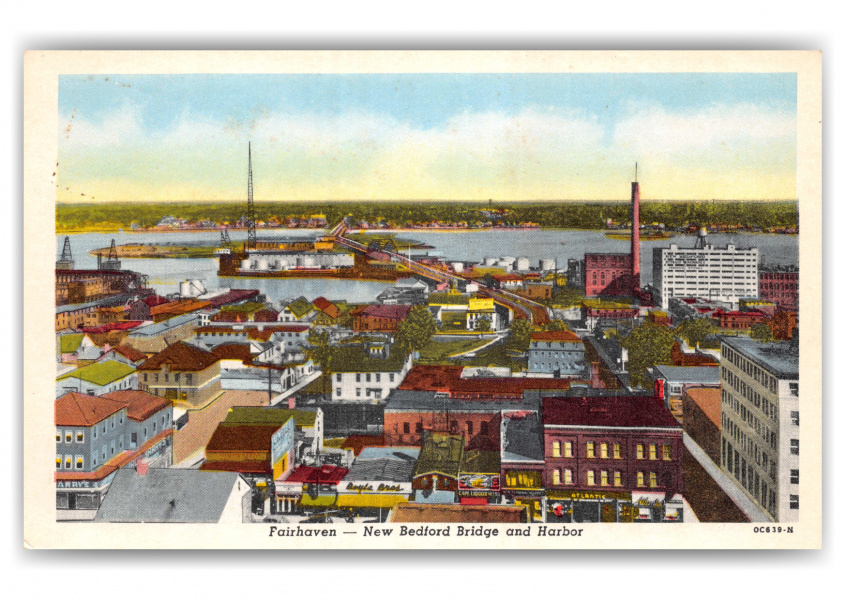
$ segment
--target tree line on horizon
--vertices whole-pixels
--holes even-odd
[[[365,221],[371,225],[382,223],[398,227],[435,221],[448,224],[461,223],[471,227],[489,223],[506,224],[534,223],[546,228],[579,229],[602,229],[608,218],[619,224],[630,221],[630,202],[436,202],[317,201],[312,202],[257,202],[255,206],[256,220],[266,222],[274,220],[284,222],[290,217],[307,217],[314,214],[323,214],[330,226],[348,215],[356,222]],[[165,203],[110,203],[97,204],[57,204],[56,224],[59,231],[102,227],[106,229],[155,226],[164,216],[172,216],[194,222],[209,220],[218,224],[235,223],[246,214],[246,203],[229,202]],[[798,222],[798,210],[796,201],[641,201],[641,224],[660,223],[671,229],[691,224],[728,224],[746,227],[795,227]]]

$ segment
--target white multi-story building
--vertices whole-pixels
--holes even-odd
[[[370,355],[363,348],[354,346],[346,347],[342,346],[337,349],[332,361],[331,371],[332,392],[331,397],[332,401],[345,402],[376,403],[384,399],[403,382],[412,365],[412,355],[401,353],[398,349],[386,358]]]
[[[740,249],[730,244],[725,248],[716,248],[710,244],[699,248],[680,248],[672,243],[668,248],[653,248],[653,286],[657,290],[662,308],[668,309],[670,297],[692,297],[725,302],[736,303],[742,298],[758,297],[758,278],[759,252],[757,248]]]
[[[723,337],[721,347],[721,467],[774,522],[798,521],[799,509],[799,400],[798,345],[793,342],[761,343],[746,337]]]

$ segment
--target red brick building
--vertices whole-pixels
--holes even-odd
[[[632,256],[628,254],[596,253],[586,253],[585,258],[585,296],[629,296],[632,292]]]
[[[602,396],[598,397],[555,397],[542,399],[542,413],[545,461],[543,483],[548,492],[564,491],[582,494],[601,494],[612,491],[625,496],[637,492],[659,492],[671,497],[683,490],[683,440],[681,427],[659,398],[640,396]]]
[[[408,315],[411,310],[412,306],[408,305],[370,305],[360,311],[356,311],[353,322],[353,330],[358,331],[381,332],[396,332],[400,324]]]
[[[759,296],[777,304],[780,308],[788,310],[798,310],[799,276],[798,267],[778,267],[776,268],[761,268],[759,272]]]
[[[747,329],[754,325],[767,322],[770,318],[761,311],[719,311],[714,314],[715,321],[719,327],[724,329],[743,330]]]

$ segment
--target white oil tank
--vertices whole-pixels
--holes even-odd
[[[497,258],[491,257],[485,257],[483,262],[485,266],[493,266],[497,264]]]
[[[528,257],[522,256],[517,258],[516,263],[516,270],[521,271],[525,271],[529,270],[530,262]]]
[[[539,260],[539,266],[540,270],[545,271],[550,271],[555,269],[555,259],[543,258]]]
[[[250,261],[249,259],[245,259],[241,261],[241,270],[250,270]]]
[[[459,272],[464,271],[465,266],[463,262],[456,261],[451,263],[452,268],[455,272]]]
[[[267,258],[259,258],[257,261],[257,269],[261,271],[265,271],[268,270],[269,262]]]

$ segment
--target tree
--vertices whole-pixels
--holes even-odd
[[[764,323],[760,323],[751,326],[750,331],[750,336],[751,338],[764,343],[768,343],[773,341],[774,337],[772,329],[769,324]]]
[[[477,331],[484,333],[485,332],[489,332],[491,329],[491,324],[490,319],[486,318],[480,318],[477,322],[475,327]]]
[[[551,321],[546,325],[545,330],[548,331],[569,331],[569,327],[562,319],[556,319]]]
[[[312,360],[319,365],[324,383],[324,393],[326,393],[326,388],[331,379],[331,372],[330,367],[332,359],[335,353],[335,347],[330,344],[329,336],[328,332],[312,330],[309,334],[307,340],[309,345],[306,351],[306,355]]]
[[[574,306],[581,303],[584,299],[582,291],[571,287],[559,287],[554,294],[551,300],[551,304],[562,306]]]
[[[534,330],[531,322],[526,319],[513,320],[509,327],[510,335],[508,343],[508,347],[522,352],[527,350],[531,341],[531,337]]]
[[[717,328],[709,319],[701,318],[689,319],[682,322],[676,329],[677,334],[681,337],[685,338],[690,346],[695,347],[699,345],[709,336],[717,332]]]
[[[436,326],[434,318],[428,309],[424,306],[414,306],[407,317],[399,326],[395,337],[397,344],[409,351],[418,351],[424,347],[430,340],[436,330]]]
[[[622,339],[621,344],[628,352],[628,370],[633,384],[646,388],[650,384],[647,375],[647,369],[659,364],[671,364],[671,350],[675,340],[674,332],[667,327],[646,321],[643,325],[635,326],[630,333]]]

